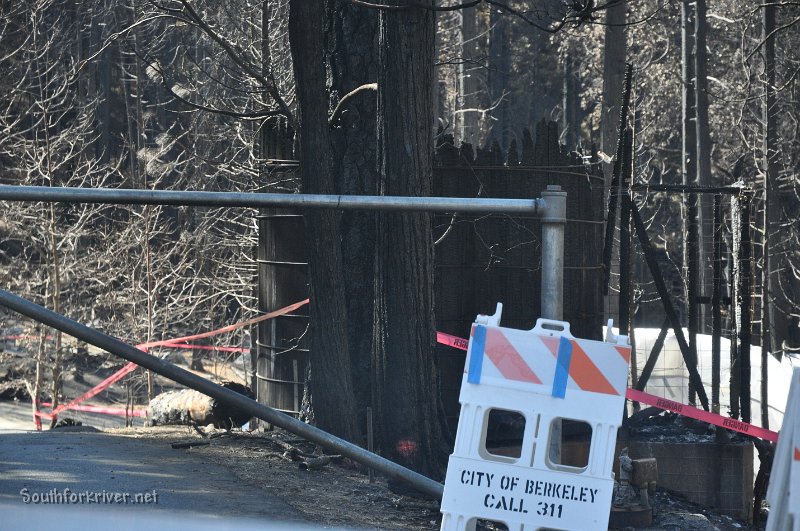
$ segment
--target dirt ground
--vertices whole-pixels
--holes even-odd
[[[278,496],[303,513],[307,520],[321,525],[354,528],[392,530],[438,530],[441,520],[438,502],[396,494],[389,490],[385,478],[378,477],[370,484],[367,473],[348,460],[336,459],[319,469],[303,470],[300,461],[293,461],[287,448],[294,448],[302,453],[319,454],[320,450],[311,444],[279,430],[253,433],[238,431],[227,433],[218,430],[208,432],[212,437],[203,438],[191,428],[180,426],[162,426],[146,428],[117,428],[104,430],[113,435],[148,439],[155,444],[169,445],[176,442],[205,442],[209,444],[173,451],[190,452],[227,467],[246,483]],[[739,531],[755,529],[746,523],[706,510],[662,491],[655,496],[656,519],[648,531]]]

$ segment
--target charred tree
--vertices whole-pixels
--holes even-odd
[[[768,355],[777,351],[782,356],[782,349],[776,348],[778,344],[777,337],[787,337],[785,324],[780,326],[775,317],[776,274],[772,269],[779,270],[772,263],[772,231],[778,221],[775,199],[777,190],[778,166],[776,99],[775,88],[775,5],[767,2],[762,8],[762,25],[764,77],[764,98],[762,111],[763,127],[763,228],[761,286],[762,295],[761,316],[762,381],[760,390],[762,403],[761,408],[762,426],[768,427]],[[788,319],[784,318],[780,320],[787,323]]]
[[[459,105],[455,119],[456,141],[468,143],[475,147],[480,147],[482,143],[482,122],[480,109],[486,109],[491,106],[486,100],[487,95],[483,87],[486,82],[481,80],[483,67],[479,64],[479,59],[483,52],[482,46],[483,42],[480,13],[477,7],[469,7],[460,10],[461,24],[461,47],[463,60],[459,68],[459,90],[460,94]]]
[[[580,78],[580,64],[576,57],[576,51],[571,49],[566,52],[564,66],[562,96],[563,116],[563,143],[570,149],[578,149],[581,144],[581,123],[583,119],[580,98],[581,81]]]
[[[433,308],[433,247],[430,215],[421,213],[379,213],[376,244],[373,349],[373,405],[377,422],[376,433],[382,451],[396,461],[432,477],[441,477],[448,451],[444,439],[445,422],[438,391],[438,369],[433,356],[436,343]],[[379,194],[386,195],[429,196],[431,188],[433,137],[431,123],[435,19],[432,10],[413,8],[399,11],[382,11],[380,15],[378,87],[378,128]]]
[[[617,2],[610,6],[606,11],[605,42],[603,64],[603,104],[601,122],[601,149],[610,157],[616,152],[618,139],[618,119],[622,102],[623,86],[626,66],[627,46],[624,23],[626,19],[627,2]],[[610,186],[612,177],[611,168],[607,166],[606,177],[606,187]]]
[[[508,42],[508,23],[506,15],[498,9],[490,9],[489,61],[489,72],[488,76],[491,105],[493,109],[492,114],[494,119],[488,143],[498,142],[503,152],[509,148],[510,138],[510,118],[509,114],[510,106],[507,90],[509,85],[510,57]]]
[[[343,0],[326,0],[326,57],[329,68],[329,84],[333,94],[339,98],[339,111],[331,124],[334,157],[332,178],[338,193],[358,195],[375,195],[377,191],[377,168],[375,127],[377,110],[375,87],[364,89],[349,97],[355,90],[377,81],[378,57],[375,45],[377,38],[378,22],[374,12]],[[359,423],[365,417],[370,398],[369,378],[372,335],[371,329],[374,310],[372,277],[374,265],[375,239],[375,213],[347,211],[342,216],[342,256],[344,284],[347,288],[346,303],[348,326],[348,342],[351,354],[354,387]]]
[[[712,297],[712,401],[712,411],[716,413],[720,412],[720,374],[721,352],[722,318],[721,306],[722,298],[722,244],[724,227],[722,217],[721,195],[715,195],[713,205],[714,233]]]
[[[347,327],[348,322],[341,245],[341,213],[329,210],[313,210],[305,213],[306,230],[308,235],[311,311],[310,325],[312,378],[310,383],[316,422],[320,428],[350,441],[360,441],[353,389]],[[290,4],[289,33],[293,59],[297,95],[301,173],[303,192],[314,194],[334,194],[332,150],[328,118],[328,99],[325,87],[325,66],[323,60],[323,4],[301,0],[292,0]]]
[[[696,173],[694,184],[701,186],[712,186],[711,165],[711,139],[709,125],[709,111],[707,65],[707,43],[706,0],[695,0],[695,51],[694,55],[695,77],[694,89],[695,93]],[[709,297],[713,289],[712,276],[706,266],[713,254],[713,203],[700,196],[696,202],[698,206],[698,253],[705,257],[705,261],[698,259],[698,276],[699,296]],[[705,333],[709,320],[707,316],[711,313],[704,310],[704,306],[698,304],[699,330]]]

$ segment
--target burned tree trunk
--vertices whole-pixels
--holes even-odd
[[[375,244],[375,213],[349,211],[342,214],[341,237],[344,284],[347,288],[346,301],[348,324],[348,335],[358,422],[365,418],[370,398],[369,378],[373,311],[373,285],[369,280],[373,276]],[[343,0],[326,0],[326,57],[330,67],[329,84],[342,105],[344,96],[359,88],[376,82],[378,54],[374,45],[378,29],[377,18],[373,12]],[[373,195],[377,194],[376,90],[369,89],[360,92],[343,106],[339,118],[334,120],[331,127],[334,161],[332,178],[337,186],[337,193],[357,195]]]
[[[433,247],[430,215],[421,213],[379,213],[375,270],[375,310],[373,344],[373,406],[376,410],[377,434],[381,448],[389,457],[424,474],[441,477],[448,451],[444,439],[445,422],[438,391],[438,376],[433,354],[436,341],[433,310]],[[381,12],[379,38],[378,123],[378,141],[380,176],[379,192],[383,195],[429,196],[431,189],[433,139],[431,123],[435,20],[432,10],[416,9]]]
[[[616,153],[618,138],[618,118],[622,104],[622,97],[626,65],[627,47],[625,28],[627,2],[619,2],[610,6],[606,11],[605,42],[603,72],[603,102],[601,122],[601,148],[609,157]],[[610,187],[613,176],[607,167],[605,178],[606,187]]]
[[[706,13],[707,9],[706,0],[695,0],[695,52],[694,56],[695,76],[694,90],[695,94],[696,170],[695,183],[700,186],[712,186],[711,163],[711,153],[712,143],[709,125],[709,108],[707,66],[707,49],[706,38],[707,30]],[[713,289],[712,275],[706,265],[713,252],[713,207],[710,201],[702,201],[703,197],[698,197],[698,215],[699,239],[698,256],[703,255],[706,260],[698,260],[699,295],[709,297]],[[706,333],[709,324],[709,313],[704,306],[698,305],[699,331]]]
[[[778,347],[787,336],[787,328],[788,318],[776,319],[775,312],[776,300],[779,294],[777,273],[781,266],[772,262],[775,244],[772,240],[772,234],[779,220],[778,211],[776,204],[779,154],[777,147],[777,115],[775,80],[775,5],[767,3],[763,6],[762,23],[762,37],[764,41],[764,98],[762,114],[764,126],[763,147],[763,229],[761,289],[762,293],[761,316],[762,323],[761,330],[761,380],[761,412],[762,426],[769,427],[768,406],[768,354],[777,353],[780,359],[784,350]]]
[[[348,325],[341,242],[341,218],[338,212],[327,210],[307,211],[305,219],[309,245],[311,312],[311,391],[315,418],[320,428],[349,441],[360,441],[360,430],[355,411],[348,337]],[[313,194],[334,194],[335,190],[332,174],[332,151],[328,117],[328,97],[325,88],[325,69],[323,61],[323,15],[324,7],[321,3],[292,0],[290,7],[289,34],[292,51],[297,93],[301,172],[303,192]]]

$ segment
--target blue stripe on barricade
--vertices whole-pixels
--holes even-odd
[[[469,364],[468,375],[467,379],[469,383],[478,384],[480,383],[485,347],[487,331],[485,326],[480,325],[476,325],[473,330],[472,345]]]
[[[566,389],[571,361],[572,355],[572,343],[566,337],[560,337],[556,367],[552,390],[552,396],[558,398],[565,398]]]

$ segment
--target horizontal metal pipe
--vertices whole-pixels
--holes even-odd
[[[684,193],[702,193],[731,194],[736,195],[744,193],[751,192],[752,190],[743,186],[728,186],[716,187],[676,184],[654,184],[640,183],[630,186],[633,191],[669,192]]]
[[[443,485],[420,474],[310,425],[304,423],[276,410],[223,387],[163,360],[147,354],[128,344],[3,290],[0,290],[0,304],[26,316],[152,371],[181,384],[217,399],[229,407],[235,408],[287,430],[321,446],[328,450],[350,458],[390,477],[405,481],[421,492],[438,499],[442,497]]]
[[[258,193],[189,191],[120,189],[24,186],[0,185],[0,200],[79,203],[128,204],[148,204],[181,206],[266,208],[271,207],[328,208],[346,210],[364,210],[484,213],[490,212],[539,215],[544,205],[541,199],[464,198],[432,197],[372,196]]]

